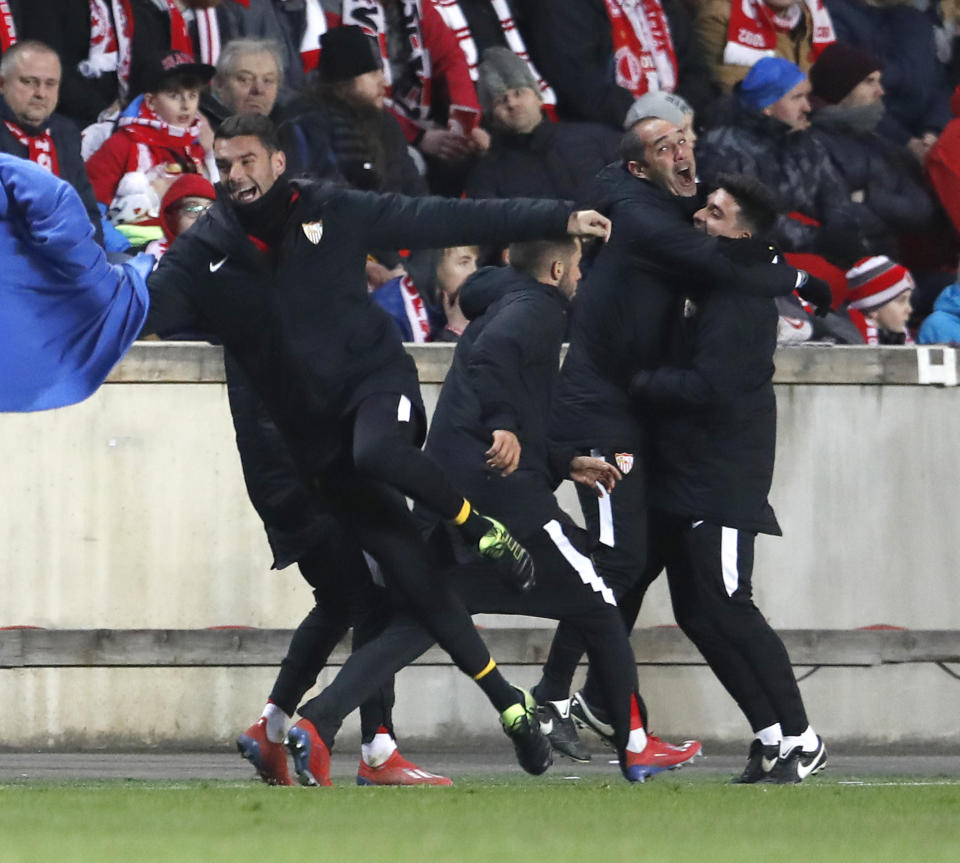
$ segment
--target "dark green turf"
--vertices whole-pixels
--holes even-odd
[[[639,786],[593,778],[572,782],[557,778],[462,778],[455,788],[392,788],[272,789],[255,783],[171,782],[10,783],[0,786],[0,863],[151,861],[337,861],[364,863],[414,861],[571,861],[575,863],[618,863],[630,860],[723,863],[727,861],[844,861],[950,863],[960,862],[960,783],[948,780],[869,777],[859,786],[819,777],[798,787],[730,787],[718,777],[670,776]]]

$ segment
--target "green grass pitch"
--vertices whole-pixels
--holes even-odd
[[[631,786],[613,777],[583,779],[465,776],[452,788],[358,788],[343,784],[330,789],[272,789],[254,782],[178,782],[109,781],[56,783],[14,782],[0,785],[0,863],[192,861],[366,863],[509,861],[575,861],[579,863],[634,861],[721,863],[728,861],[919,863],[957,863],[960,859],[960,781],[871,777],[860,785],[823,776],[796,787],[730,787],[719,776],[697,776],[691,771]]]

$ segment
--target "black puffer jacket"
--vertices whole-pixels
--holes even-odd
[[[545,118],[530,134],[524,135],[498,133],[494,135],[492,149],[476,163],[466,182],[466,196],[480,198],[517,197],[535,197],[580,200],[598,172],[615,158],[621,134],[604,125],[593,123],[552,122]]]
[[[772,237],[785,252],[824,252],[831,240],[830,234],[842,232],[851,248],[850,254],[862,256],[875,251],[876,236],[870,232],[878,227],[875,217],[864,206],[850,201],[851,190],[833,164],[825,147],[810,131],[792,132],[789,126],[774,118],[744,107],[740,102],[735,87],[734,94],[718,110],[712,127],[697,143],[697,158],[700,176],[708,185],[713,183],[717,175],[725,172],[749,174],[760,179],[777,193],[787,212],[795,211],[820,222],[820,228],[781,215]]]
[[[655,367],[662,361],[666,348],[667,320],[685,293],[695,289],[727,290],[769,297],[791,293],[798,277],[794,269],[762,263],[737,263],[724,253],[724,242],[693,229],[687,199],[676,197],[649,181],[635,178],[619,164],[607,167],[597,178],[596,201],[614,223],[610,241],[598,254],[587,277],[582,281],[574,306],[569,350],[562,369],[550,434],[559,443],[578,447],[634,450],[644,442],[643,424],[628,394],[628,384],[638,369]]]

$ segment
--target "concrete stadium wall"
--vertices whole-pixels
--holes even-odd
[[[96,395],[79,406],[40,414],[0,415],[0,450],[4,455],[0,525],[0,626],[30,625],[54,629],[198,628],[227,625],[290,629],[302,618],[312,599],[295,568],[271,573],[269,549],[244,491],[217,349],[203,345],[147,344],[137,346]],[[960,593],[957,589],[957,526],[960,522],[960,388],[922,383],[942,376],[942,360],[956,368],[956,356],[904,349],[824,348],[793,348],[778,353],[778,458],[772,499],[786,536],[759,539],[754,588],[758,604],[777,628],[847,629],[882,623],[918,629],[960,629]],[[64,747],[214,746],[226,743],[258,714],[275,672],[268,668],[43,668],[0,670],[0,747]],[[867,744],[916,743],[939,747],[960,745],[960,682],[933,665],[821,669],[801,684],[810,714],[824,737]],[[397,726],[405,738],[454,745],[503,739],[475,687],[449,667],[407,669],[398,679]],[[641,668],[641,684],[658,734],[742,743],[750,732],[734,705],[704,667]],[[429,408],[434,404],[451,351],[441,345],[415,350]],[[653,587],[640,619],[643,627],[673,623],[663,583]],[[547,622],[495,616],[487,623],[548,627]],[[536,668],[510,668],[519,682],[534,682]],[[572,489],[562,489],[567,510],[577,512]],[[356,737],[356,724],[346,728],[346,742]]]

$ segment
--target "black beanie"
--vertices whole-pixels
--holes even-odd
[[[870,74],[882,68],[882,63],[872,54],[845,43],[835,42],[828,46],[810,69],[809,74],[813,95],[821,102],[832,105],[838,104],[860,83]]]
[[[361,28],[355,25],[333,27],[320,36],[321,48],[318,67],[321,80],[326,83],[335,83],[347,80],[382,68],[379,55],[374,52],[374,41],[364,34]]]

